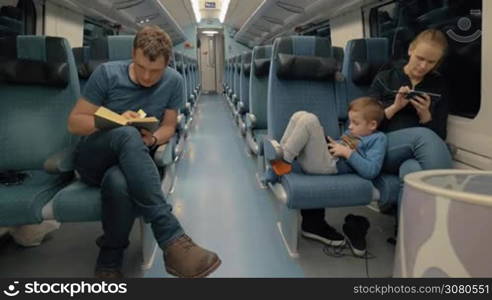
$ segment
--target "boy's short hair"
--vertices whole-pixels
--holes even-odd
[[[350,103],[348,111],[361,112],[363,118],[367,121],[376,121],[378,125],[382,122],[385,116],[384,108],[381,102],[375,98],[371,97],[361,97],[354,100]]]
[[[151,62],[155,61],[158,57],[162,56],[166,62],[169,62],[169,59],[172,54],[172,48],[173,46],[172,41],[168,34],[163,30],[156,26],[145,26],[137,32],[133,42],[133,47],[134,51],[137,49],[141,49],[145,57],[147,57]]]

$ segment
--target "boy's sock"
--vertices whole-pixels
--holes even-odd
[[[290,173],[292,169],[292,165],[288,162],[283,159],[278,159],[280,160],[275,160],[271,161],[271,164],[272,168],[276,175],[281,176]]]

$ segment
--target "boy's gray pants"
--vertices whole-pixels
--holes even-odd
[[[284,160],[291,163],[296,157],[298,162],[302,168],[304,172],[315,174],[332,174],[337,173],[336,163],[338,159],[332,156],[328,149],[328,144],[325,138],[324,130],[319,121],[316,115],[305,111],[298,111],[292,115],[284,134],[280,142],[283,152]]]

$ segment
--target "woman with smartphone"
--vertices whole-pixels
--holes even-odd
[[[411,43],[408,50],[409,57],[408,61],[394,63],[390,69],[382,71],[376,75],[370,90],[370,95],[379,98],[385,108],[385,119],[381,125],[380,130],[387,133],[388,141],[388,146],[383,168],[383,172],[398,174],[402,184],[404,175],[421,170],[451,168],[452,162],[451,155],[445,143],[447,126],[448,105],[444,78],[435,70],[444,58],[448,45],[445,35],[437,29],[429,29],[420,33]],[[401,197],[402,187],[398,196],[398,204]]]

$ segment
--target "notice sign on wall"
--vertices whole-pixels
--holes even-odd
[[[214,2],[209,1],[205,1],[205,8],[209,8],[214,9],[216,8],[216,3]]]

